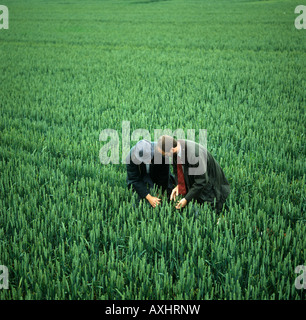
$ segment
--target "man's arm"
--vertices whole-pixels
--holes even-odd
[[[205,176],[205,175],[201,175],[199,176],[195,176],[194,181],[188,192],[185,196],[185,198],[187,201],[188,202],[199,197],[203,191],[203,189],[207,188],[208,186],[208,177]]]
[[[136,165],[132,163],[131,164],[127,164],[127,170],[128,180],[129,184],[132,184],[135,190],[141,199],[145,199],[150,203],[152,207],[155,207],[160,204],[160,199],[151,195],[150,194],[145,183],[141,178],[139,166]]]
[[[127,164],[127,175],[128,183],[133,185],[134,188],[137,193],[141,199],[145,198],[149,193],[149,192],[146,185],[142,179],[141,178],[139,166],[138,166],[133,163],[129,163],[131,164]]]
[[[199,197],[203,191],[203,190],[210,189],[209,179],[207,171],[207,161],[202,153],[198,156],[198,162],[197,164],[194,157],[191,162],[192,163],[194,164],[189,164],[188,169],[187,167],[188,172],[193,172],[200,173],[202,174],[196,174],[192,175],[194,179],[194,181],[185,197],[186,200],[189,201],[191,200]],[[202,170],[196,170],[196,168],[200,168]]]
[[[163,192],[167,190],[169,184],[170,174],[170,168],[169,164],[156,164],[151,166],[152,170],[151,175],[151,177],[154,183],[155,183],[160,187],[161,187]]]

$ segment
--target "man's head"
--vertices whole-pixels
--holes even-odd
[[[164,135],[160,137],[157,143],[157,151],[163,155],[163,156],[167,157],[171,156],[179,151],[180,145],[178,141],[172,137],[167,135]]]
[[[138,164],[142,163],[149,164],[151,163],[152,156],[153,152],[151,144],[151,142],[147,140],[140,140],[135,146],[132,151],[131,156],[133,163]]]

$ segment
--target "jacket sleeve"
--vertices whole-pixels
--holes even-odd
[[[205,173],[204,175],[194,176],[194,182],[188,191],[188,192],[185,196],[185,198],[188,202],[199,197],[203,191],[203,189],[207,189],[209,186],[208,176]]]
[[[147,189],[146,185],[142,179],[141,180],[141,175],[139,170],[139,166],[138,166],[133,163],[129,163],[131,164],[127,164],[127,176],[128,184],[133,186],[135,190],[141,199],[146,197],[149,193],[148,189]]]
[[[189,170],[188,175],[192,175],[194,180],[192,185],[191,185],[189,190],[185,197],[185,198],[188,202],[193,199],[199,198],[203,191],[208,191],[212,188],[211,187],[208,174],[207,171],[207,163],[204,156],[200,156],[199,160],[201,164],[201,166],[199,163],[191,165],[188,166],[187,170]],[[191,172],[195,173],[193,174],[189,173]]]
[[[170,174],[170,168],[169,164],[157,164],[155,165],[151,166],[152,170],[150,174],[153,181],[156,184],[160,187],[162,187],[163,192],[167,190],[169,182]]]

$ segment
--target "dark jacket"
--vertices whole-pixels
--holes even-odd
[[[201,203],[206,202],[213,203],[216,199],[216,206],[219,207],[223,205],[230,192],[230,186],[228,180],[227,180],[223,171],[218,163],[208,151],[204,149],[204,147],[190,140],[178,140],[181,146],[181,155],[183,162],[183,169],[187,193],[184,198],[189,202],[193,199]],[[193,169],[193,170],[199,166],[199,161],[201,161],[205,168],[203,173],[199,175],[190,174],[189,169]],[[175,154],[173,158],[173,171],[175,175],[176,183],[177,181],[177,155]],[[187,154],[188,150],[190,151],[189,155]],[[208,161],[204,161],[206,157]]]
[[[127,183],[128,187],[132,186],[137,193],[141,199],[146,197],[150,193],[145,178],[147,174],[146,165],[142,163],[138,165],[134,163],[131,158],[131,152],[133,152],[133,147],[126,158],[130,159],[129,164],[126,164],[127,172]],[[154,152],[152,152],[152,156],[149,173],[149,176],[153,183],[162,188],[162,192],[167,191],[169,183],[170,175],[170,167],[168,163],[167,164],[164,158],[162,159],[162,164],[154,164]],[[154,142],[151,142],[152,146],[152,150],[154,150]]]

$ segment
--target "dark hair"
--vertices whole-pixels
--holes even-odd
[[[166,135],[164,135],[160,137],[157,143],[157,147],[163,151],[165,154],[165,152],[169,152],[171,148],[176,148],[177,146],[177,139],[176,141],[173,137]]]

